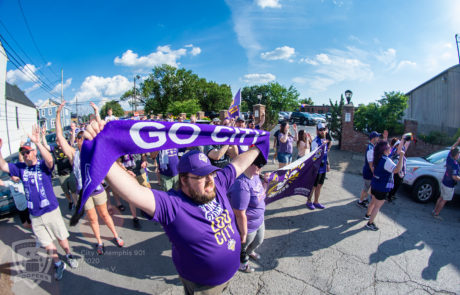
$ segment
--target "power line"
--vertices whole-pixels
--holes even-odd
[[[20,0],[17,0],[21,12],[27,29],[29,33],[35,47],[37,51],[41,57],[45,65],[48,63],[39,49],[34,37],[32,33],[29,25],[25,16],[25,14]],[[50,72],[51,72],[57,77],[59,77],[51,68],[50,66]]]

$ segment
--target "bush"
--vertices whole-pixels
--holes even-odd
[[[447,146],[453,144],[451,143],[455,142],[458,137],[457,135],[453,141],[452,137],[449,136],[445,133],[438,131],[433,131],[428,134],[429,135],[425,135],[423,134],[419,135],[419,139],[420,139],[427,143],[438,145],[443,145]]]

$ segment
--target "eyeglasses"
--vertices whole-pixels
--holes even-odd
[[[24,155],[28,155],[32,150],[26,150],[28,151],[22,151],[21,153],[24,157]]]
[[[191,178],[199,181],[206,178],[210,176],[212,178],[216,177],[216,172],[214,172],[207,175],[203,176],[188,176],[186,177]]]

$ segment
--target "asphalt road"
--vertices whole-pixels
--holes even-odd
[[[365,229],[364,210],[354,205],[362,186],[362,179],[360,175],[332,170],[327,177],[320,200],[327,209],[310,211],[305,206],[305,198],[298,195],[269,204],[265,212],[266,234],[264,242],[258,251],[262,257],[260,263],[250,262],[257,270],[251,274],[237,272],[225,294],[460,294],[460,218],[460,200],[454,200],[442,211],[443,221],[433,219],[430,213],[434,204],[420,204],[413,201],[406,190],[402,188],[395,203],[385,204],[376,221],[381,230],[374,232]],[[37,269],[44,274],[35,281],[22,278],[28,266],[19,262],[17,253],[23,253],[18,247],[30,239],[30,232],[21,228],[17,216],[0,219],[0,289],[2,294],[127,294],[183,294],[183,289],[171,260],[171,246],[160,225],[141,218],[142,229],[138,231],[133,229],[128,210],[122,213],[116,211],[114,218],[119,233],[125,241],[126,247],[118,248],[110,242],[111,234],[105,225],[101,225],[101,233],[106,245],[106,255],[97,256],[94,247],[95,240],[87,221],[83,219],[77,227],[69,227],[72,251],[79,257],[80,265],[77,269],[67,269],[61,282],[46,281],[46,275],[53,276],[54,270],[46,262]],[[56,182],[55,191],[59,198],[64,219],[68,225],[70,215],[60,189]],[[275,170],[275,165],[266,165],[265,170]]]

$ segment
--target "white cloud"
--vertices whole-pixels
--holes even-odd
[[[15,84],[18,82],[33,82],[37,81],[37,79],[34,73],[38,70],[37,69],[34,65],[30,64],[26,64],[25,66],[20,69],[12,70],[8,71],[6,76],[7,80],[8,83]]]
[[[47,62],[46,67],[48,67],[52,65],[52,63],[51,62]]]
[[[78,98],[78,102],[83,102],[93,100],[98,100],[106,98],[119,98],[123,93],[132,88],[132,84],[125,76],[118,75],[111,77],[101,77],[92,75],[94,76],[86,77],[79,90],[75,95],[74,100]]]
[[[283,47],[279,47],[272,51],[268,52],[261,53],[261,58],[267,60],[287,60],[292,61],[291,57],[296,54],[295,53],[295,49],[291,47],[287,46],[281,46]]]
[[[408,60],[402,60],[402,62],[401,60],[396,68],[396,71],[398,71],[404,68],[408,68],[406,67],[413,68],[417,66],[417,64],[416,63]]]
[[[271,82],[275,80],[276,78],[273,74],[269,73],[265,73],[267,74],[248,74],[244,76],[244,82],[248,83],[249,84],[263,84]]]
[[[332,62],[327,54],[321,53],[323,54],[320,54],[316,55],[316,58],[320,63],[325,64],[327,65],[332,63]]]
[[[316,66],[317,64],[318,66],[318,62],[315,60],[311,59],[307,57],[308,58],[302,58],[300,59],[300,63],[304,63]]]
[[[72,78],[69,78],[64,82],[63,87],[64,90],[70,86],[72,82]],[[61,89],[61,85],[60,83],[58,84],[53,88],[52,92],[56,93],[60,93]]]
[[[390,48],[376,55],[376,58],[386,66],[390,68],[390,69],[395,67],[397,63],[396,60],[396,50],[392,48]]]
[[[171,50],[170,45],[165,46],[158,46],[157,51],[153,52],[148,55],[144,56],[140,56],[136,53],[131,50],[124,52],[121,58],[117,56],[114,60],[114,64],[125,66],[137,68],[151,68],[158,65],[167,64],[178,68],[178,61],[181,57],[186,55],[187,51],[184,47],[177,50]]]
[[[26,89],[24,90],[26,91],[24,91],[26,95],[28,95],[33,91],[39,88],[40,86],[40,84],[38,83],[36,83],[34,84],[30,87]]]
[[[197,47],[193,47],[191,51],[190,52],[192,56],[195,56],[201,53],[201,48]]]
[[[278,0],[256,0],[256,4],[262,8],[264,8],[263,9],[267,7],[270,8],[280,8],[282,7]]]

